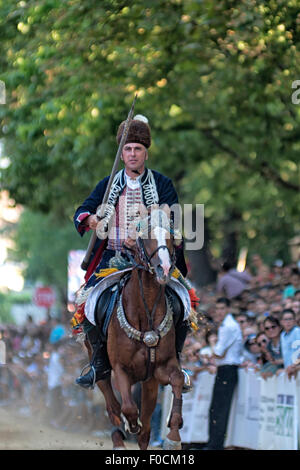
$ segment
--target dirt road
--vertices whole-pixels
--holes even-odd
[[[109,437],[96,437],[89,435],[74,433],[70,433],[55,429],[40,422],[40,420],[36,420],[32,417],[22,416],[11,408],[0,407],[0,450],[112,450],[112,444]],[[137,449],[136,444],[131,442],[126,443],[127,450]]]

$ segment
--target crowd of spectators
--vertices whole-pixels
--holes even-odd
[[[85,346],[71,336],[68,318],[63,322],[51,317],[41,324],[35,324],[32,318],[28,317],[26,325],[21,327],[13,324],[0,325],[0,338],[5,344],[6,353],[5,364],[0,365],[0,406],[11,407],[20,414],[26,416],[33,416],[42,422],[55,428],[72,432],[90,433],[96,435],[102,435],[109,432],[109,422],[105,412],[104,400],[99,390],[84,390],[76,385],[74,381],[88,361]]]
[[[220,273],[216,284],[197,289],[200,300],[198,311],[199,330],[189,332],[182,354],[181,362],[191,375],[192,379],[196,378],[198,373],[205,370],[215,374],[216,365],[213,355],[214,347],[217,341],[219,325],[214,321],[216,300],[221,296],[229,298],[231,313],[240,326],[243,338],[243,356],[241,360],[241,367],[252,368],[265,379],[275,374],[288,373],[289,377],[296,374],[300,368],[297,358],[300,354],[300,273],[298,264],[286,265],[278,260],[270,267],[266,266],[259,255],[254,255],[249,266],[243,275],[226,263]],[[67,316],[65,323],[50,317],[44,323],[36,325],[30,316],[24,327],[13,325],[0,325],[0,339],[6,343],[6,365],[0,365],[0,406],[11,405],[25,415],[34,415],[55,427],[72,432],[101,433],[109,433],[110,426],[105,411],[104,399],[98,389],[84,390],[73,382],[88,362],[85,346],[72,337]],[[297,347],[291,350],[292,344]]]
[[[239,323],[243,338],[243,353],[241,359],[241,367],[254,369],[265,379],[273,375],[285,372],[291,377],[297,374],[300,369],[300,275],[299,262],[285,266],[281,260],[276,260],[271,267],[265,265],[260,256],[256,254],[251,257],[250,265],[243,273],[239,272],[226,261],[223,266],[218,276],[216,284],[199,289],[200,303],[198,310],[199,330],[190,334],[185,343],[183,362],[194,380],[200,371],[207,370],[213,374],[216,370],[215,361],[213,355],[213,344],[216,343],[219,326],[215,320],[215,308],[217,299],[224,296],[230,300],[230,310],[235,320]]]

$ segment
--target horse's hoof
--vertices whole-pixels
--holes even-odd
[[[121,418],[122,418],[124,423],[125,431],[128,432],[133,435],[137,435],[141,431],[142,425],[142,424],[139,418],[138,417],[136,426],[132,427],[127,419],[124,415],[125,414],[121,413]]]
[[[130,429],[129,432],[132,435],[137,435],[139,434],[141,430],[141,426],[137,425],[136,427]]]
[[[166,437],[163,443],[163,450],[173,450],[173,451],[177,450],[181,450],[181,441],[175,441],[171,440]]]
[[[124,446],[122,447],[113,447],[112,451],[113,450],[126,450],[126,447]]]
[[[139,418],[137,419],[137,423],[135,427],[133,427],[129,430],[130,434],[136,435],[140,433],[142,426],[142,424]]]

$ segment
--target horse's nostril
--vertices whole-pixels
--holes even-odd
[[[159,277],[163,277],[164,275],[164,271],[161,265],[158,265],[157,268],[157,274]]]
[[[156,275],[157,281],[161,284],[166,284],[168,280],[169,274],[169,272],[165,274],[164,270],[161,265],[158,265],[156,268]]]

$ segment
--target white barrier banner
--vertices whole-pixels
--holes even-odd
[[[289,380],[285,373],[278,376],[274,376],[265,380],[252,370],[240,369],[238,386],[232,404],[225,443],[225,447],[232,446],[251,449],[270,450],[297,450],[298,444],[300,413],[299,407],[300,391],[300,378]],[[208,441],[208,415],[215,377],[207,372],[201,372],[194,384],[193,393],[183,395],[183,415],[184,425],[181,431],[182,442],[187,443],[195,442],[204,443]],[[163,405],[163,417],[167,414],[166,408],[170,408],[170,401],[172,394],[170,387],[166,387]],[[162,437],[166,436],[166,419],[163,418],[162,427]]]
[[[183,422],[183,426],[180,433],[182,442],[194,442],[192,436],[193,430],[195,425],[194,414],[194,409],[196,401],[196,390],[194,385],[192,392],[182,395],[183,401],[182,408]]]
[[[2,363],[2,365],[6,364],[6,343],[5,345],[4,341],[0,340],[0,366]]]
[[[257,374],[252,370],[245,371],[244,369],[239,369],[239,375],[238,386],[233,399],[227,432],[227,437],[225,441],[225,447],[232,446],[249,448],[250,449],[257,449],[258,443],[259,415],[260,382],[257,378]]]
[[[194,399],[192,410],[190,430],[190,441],[185,441],[182,439],[183,442],[208,442],[208,437],[209,409],[215,378],[215,374],[211,374],[206,371],[198,374],[197,380],[194,385],[195,388]]]
[[[295,379],[289,380],[285,374],[279,375],[281,376],[269,378],[265,381],[261,379],[262,384],[261,388],[260,407],[259,449],[270,450],[297,450],[298,442],[298,414],[297,385]]]
[[[208,438],[208,416],[211,397],[215,378],[215,374],[210,374],[206,371],[199,374],[193,385],[193,390],[189,393],[182,395],[183,401],[182,409],[183,421],[183,426],[180,432],[182,442],[186,443],[195,442],[206,442]],[[172,402],[172,391],[171,386],[166,386],[164,390],[162,410],[161,436],[163,440],[168,432],[167,423]]]
[[[271,450],[275,449],[274,433],[275,431],[275,414],[276,392],[276,381],[278,377],[274,376],[267,379],[268,380],[261,379],[260,408],[259,433],[259,444],[258,448],[261,450]]]
[[[294,378],[289,380],[286,374],[282,374],[278,379],[277,384],[276,415],[275,434],[276,448],[284,450],[288,449],[297,450],[298,444],[298,402],[296,381]]]

